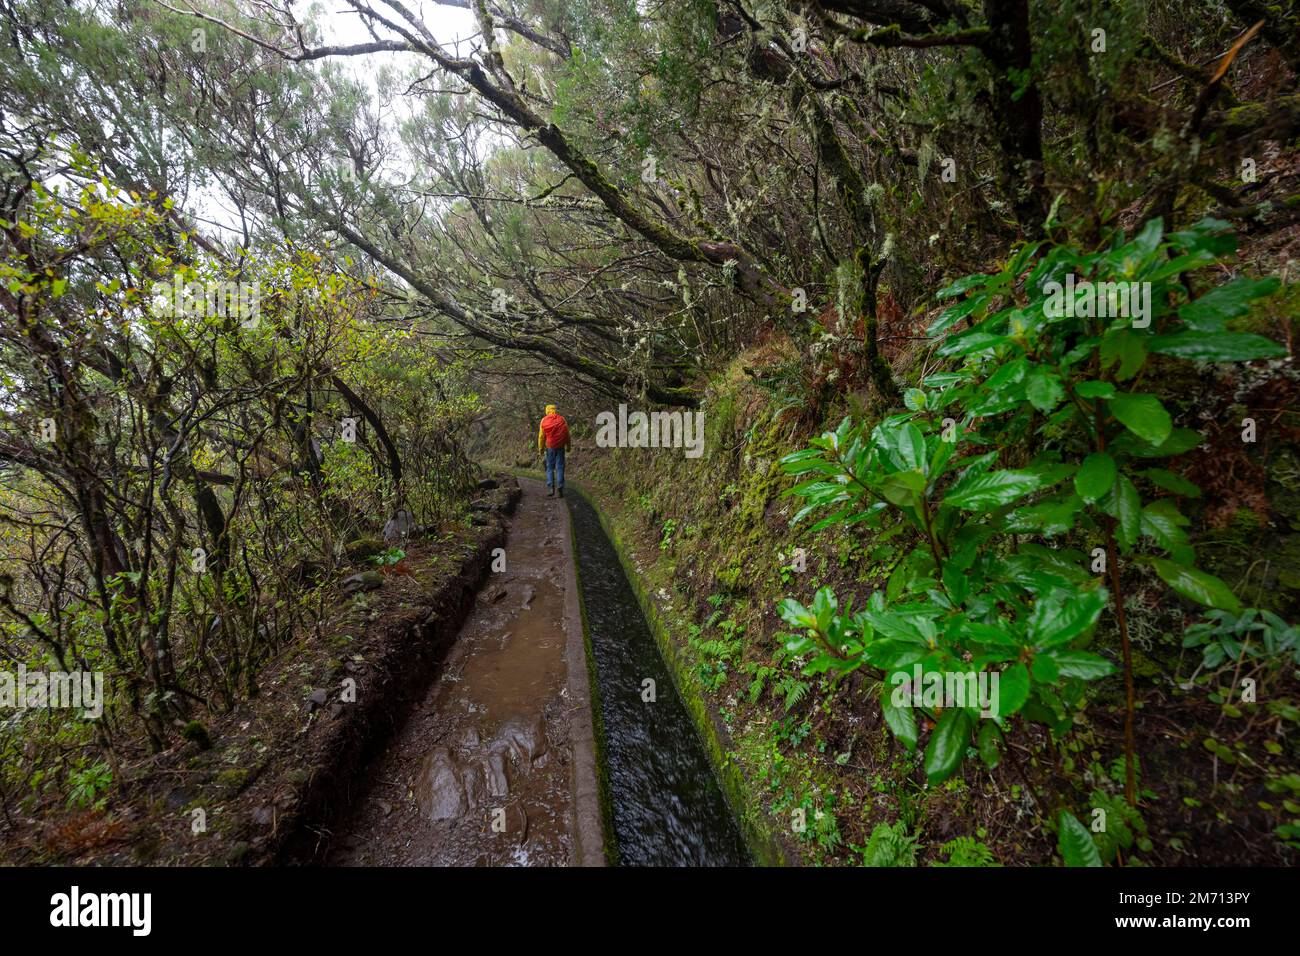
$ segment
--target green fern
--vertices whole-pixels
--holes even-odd
[[[892,825],[881,823],[874,828],[866,846],[862,848],[863,865],[871,867],[909,867],[916,866],[917,837],[908,835],[906,824],[901,820]]]
[[[1115,796],[1094,788],[1090,797],[1092,813],[1089,819],[1093,839],[1104,864],[1114,861],[1120,849],[1129,851],[1136,842],[1148,849],[1146,824],[1137,810],[1129,806],[1122,796]],[[1106,822],[1104,828],[1096,828],[1097,810],[1104,812],[1100,818]]]
[[[749,663],[742,666],[742,670],[752,677],[748,690],[748,698],[751,705],[756,703],[761,696],[769,679],[776,673],[775,668],[768,666]]]
[[[930,864],[936,867],[995,867],[1000,866],[987,846],[972,837],[960,836],[942,845],[937,852],[947,856],[946,861],[937,861]]]
[[[785,675],[776,683],[776,689],[785,696],[784,707],[787,712],[793,708],[807,695],[811,685],[807,682],[793,675]]]

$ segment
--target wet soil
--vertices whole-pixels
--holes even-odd
[[[386,752],[367,769],[367,788],[344,827],[335,834],[326,862],[335,865],[489,865],[558,866],[583,861],[577,833],[576,794],[588,774],[574,773],[573,716],[584,704],[571,689],[572,663],[582,672],[581,641],[572,576],[565,502],[546,498],[542,485],[527,480],[505,544],[505,569],[490,574],[442,669]]]

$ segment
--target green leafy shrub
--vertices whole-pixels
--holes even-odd
[[[103,807],[106,792],[112,783],[112,770],[106,762],[98,761],[88,767],[80,767],[69,772],[67,806],[81,808],[92,807],[99,809]]]
[[[1208,611],[1203,620],[1189,627],[1184,634],[1183,647],[1202,649],[1202,666],[1209,670],[1246,658],[1262,661],[1290,662],[1300,666],[1300,628],[1289,625],[1267,609],[1248,608],[1239,614],[1219,609]]]
[[[371,556],[367,559],[370,563],[379,566],[392,566],[397,564],[403,560],[406,556],[406,552],[399,547],[390,547],[379,553]]]
[[[933,723],[923,762],[932,785],[952,775],[972,745],[991,767],[1014,717],[1042,724],[1058,737],[1068,732],[1085,700],[1085,685],[1115,671],[1112,661],[1088,646],[1105,608],[1114,609],[1127,679],[1132,677],[1119,562],[1145,563],[1175,592],[1199,604],[1236,615],[1241,605],[1226,583],[1197,567],[1178,499],[1198,495],[1196,485],[1163,465],[1201,442],[1198,432],[1178,427],[1158,396],[1132,387],[1153,356],[1204,361],[1240,361],[1280,356],[1285,350],[1260,335],[1231,331],[1226,324],[1278,288],[1277,280],[1238,278],[1195,298],[1181,278],[1236,249],[1224,223],[1208,220],[1165,238],[1160,220],[1152,220],[1129,242],[1121,235],[1096,253],[1038,243],[1023,246],[997,274],[967,276],[938,293],[941,298],[962,297],[931,324],[937,354],[955,364],[904,393],[905,410],[873,425],[847,420],[781,461],[785,472],[803,479],[786,493],[805,499],[794,521],[825,511],[813,531],[839,525],[878,528],[884,514],[902,514],[918,541],[900,560],[886,583],[859,610],[824,587],[807,608],[793,599],[780,602],[781,617],[800,632],[787,644],[809,674],[843,675],[866,665],[879,677],[880,701],[888,728],[910,750],[920,745],[917,709]],[[995,701],[897,698],[920,678],[949,688],[970,676],[997,674]],[[1132,766],[1132,694],[1130,682],[1128,756]],[[1137,799],[1130,768],[1127,799]]]

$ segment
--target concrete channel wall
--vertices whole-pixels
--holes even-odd
[[[571,517],[566,507],[563,513],[565,525],[563,547],[566,557],[564,618],[566,635],[565,653],[568,672],[568,691],[571,710],[570,735],[573,777],[573,808],[574,866],[603,866],[607,861],[606,842],[607,786],[599,768],[595,713],[599,713],[579,587]]]

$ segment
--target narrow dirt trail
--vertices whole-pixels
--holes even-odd
[[[385,753],[369,769],[364,793],[342,830],[334,834],[327,860],[331,865],[598,865],[603,861],[587,675],[567,510],[562,499],[548,499],[541,483],[521,478],[522,496],[507,533],[505,570],[490,574],[441,672]]]

